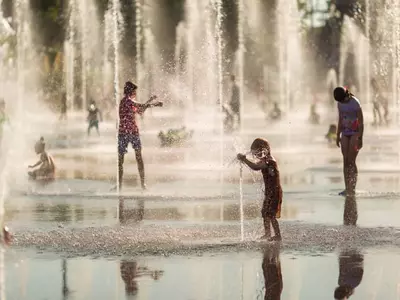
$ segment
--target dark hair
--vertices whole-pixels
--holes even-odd
[[[346,88],[342,87],[336,87],[333,92],[334,98],[336,101],[341,102],[343,101],[348,94],[348,90]]]
[[[267,149],[269,153],[270,151],[270,147],[269,142],[265,139],[260,138],[256,138],[251,145],[250,149],[253,150],[258,150]]]
[[[352,293],[352,289],[351,287],[346,285],[347,286],[340,286],[335,289],[334,294],[334,298],[337,300],[342,300],[346,297],[349,297]]]
[[[344,101],[345,98],[351,96],[355,96],[345,87],[336,87],[333,92],[334,98],[336,101],[340,102]]]
[[[38,140],[35,144],[35,149],[43,149],[44,152],[45,146],[46,145],[43,137],[40,137],[39,142]]]
[[[124,93],[125,95],[129,95],[138,88],[135,84],[129,81],[127,81],[124,86]]]

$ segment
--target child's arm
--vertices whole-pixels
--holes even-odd
[[[360,132],[358,147],[360,150],[362,147],[363,141],[364,125],[364,121],[362,108],[360,107],[359,111],[357,112],[357,116],[359,123],[359,134]]]
[[[338,117],[339,115],[338,120],[336,140],[336,143],[337,147],[340,147],[340,138],[341,138],[340,136],[342,128],[342,123],[341,119],[342,120],[340,111],[339,110]]]
[[[39,160],[38,162],[33,165],[30,165],[29,168],[34,168],[42,164],[43,163],[42,160]]]
[[[146,111],[145,110],[151,107],[162,106],[162,102],[158,102],[154,103],[151,102],[157,98],[157,96],[152,96],[147,102],[143,104],[135,102],[134,101],[134,106],[139,114],[142,114]]]
[[[258,162],[260,163],[255,163],[247,159],[245,155],[241,154],[238,154],[237,157],[238,160],[244,163],[248,166],[253,170],[255,171],[259,171],[268,167],[268,165],[263,161]]]

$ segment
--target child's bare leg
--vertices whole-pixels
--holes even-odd
[[[124,158],[124,154],[119,154],[118,157],[118,181],[120,190],[122,188],[123,176],[123,170]]]
[[[271,228],[270,226],[271,222],[271,218],[268,216],[264,216],[263,218],[265,234],[263,238],[269,239],[271,236]]]
[[[350,179],[349,172],[349,161],[348,154],[349,156],[350,139],[346,136],[342,136],[341,139],[341,149],[343,157],[343,173],[344,177],[345,187],[346,192],[348,192],[350,187],[349,180]]]
[[[135,149],[136,158],[138,166],[139,175],[140,175],[141,186],[144,190],[146,188],[145,181],[145,175],[144,164],[141,152],[141,149],[137,149],[136,151]]]
[[[358,139],[359,139],[358,135],[352,135],[350,139],[349,145],[348,160],[349,186],[350,190],[349,191],[350,195],[353,195],[355,193],[356,183],[357,185],[358,169],[356,164],[356,160],[358,153]]]
[[[277,217],[271,217],[271,224],[275,234],[273,239],[275,240],[279,240],[279,241],[281,240],[281,236],[279,224],[276,218]]]

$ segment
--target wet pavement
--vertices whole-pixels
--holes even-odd
[[[248,125],[240,136],[223,135],[223,155],[221,160],[221,137],[211,129],[203,130],[189,144],[171,148],[159,148],[156,127],[163,123],[156,114],[143,131],[144,155],[149,189],[142,192],[137,185],[137,170],[132,152],[127,156],[125,188],[119,195],[112,191],[116,175],[115,130],[112,123],[105,124],[101,136],[86,137],[84,127],[60,125],[58,133],[49,137],[49,148],[57,163],[57,181],[46,186],[40,186],[21,180],[12,184],[10,196],[5,201],[5,220],[14,233],[14,242],[4,253],[5,268],[0,272],[6,279],[2,286],[8,299],[264,299],[333,299],[335,288],[342,285],[338,292],[345,293],[352,284],[355,291],[351,299],[400,299],[399,281],[400,273],[395,267],[400,261],[400,221],[398,217],[400,206],[400,161],[396,129],[369,130],[359,157],[359,181],[355,200],[338,196],[343,187],[340,149],[327,146],[323,138],[326,127],[320,126],[276,133],[277,125],[266,128]],[[238,163],[231,163],[237,151],[245,152],[252,139],[258,136],[266,136],[272,144],[272,151],[280,165],[284,194],[282,216],[280,221],[283,238],[281,246],[260,242],[257,238],[263,234],[260,213],[263,189],[260,175],[245,168],[243,172],[243,218],[244,240],[241,240],[241,226]],[[176,123],[175,119],[163,116],[166,126]]]

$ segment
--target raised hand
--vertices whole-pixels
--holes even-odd
[[[237,159],[240,161],[244,161],[246,159],[246,155],[240,153],[238,154],[237,155]]]

